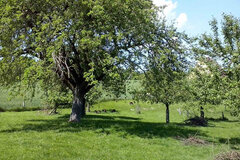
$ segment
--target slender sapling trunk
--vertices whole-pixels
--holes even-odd
[[[165,104],[166,108],[166,123],[168,124],[170,122],[169,117],[169,104],[167,103]]]
[[[204,114],[204,110],[202,106],[200,108],[200,117],[204,119],[205,118]]]
[[[87,111],[90,112],[91,110],[90,109],[90,105],[88,101],[86,104],[87,107]]]

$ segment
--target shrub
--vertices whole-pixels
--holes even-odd
[[[5,112],[5,109],[4,109],[0,107],[0,112]]]
[[[189,125],[200,126],[207,126],[208,125],[208,121],[206,119],[199,117],[195,117],[193,118],[192,118],[185,120],[185,124]]]

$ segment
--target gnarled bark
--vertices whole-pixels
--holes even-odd
[[[77,86],[74,90],[73,95],[74,97],[73,98],[72,111],[70,117],[69,122],[80,122],[80,119],[84,116],[86,115],[85,110],[85,99],[84,95],[85,96],[84,92],[82,92]]]

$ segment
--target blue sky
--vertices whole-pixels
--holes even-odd
[[[222,13],[230,13],[236,17],[240,17],[240,0],[153,0],[154,3],[159,6],[164,5],[168,6],[165,10],[164,12],[168,19],[174,19],[176,22],[176,26],[180,29],[178,30],[184,31],[189,34],[193,36],[201,34],[205,32],[206,32],[210,33],[210,29],[209,22],[214,16],[218,21],[221,21],[222,17]]]

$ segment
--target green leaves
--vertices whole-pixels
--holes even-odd
[[[71,0],[40,0],[36,1],[30,0],[13,0],[9,1],[0,1],[0,12],[0,64],[0,84],[11,85],[15,83],[23,82],[26,88],[35,86],[33,84],[39,83],[44,92],[59,95],[54,93],[53,85],[67,87],[71,90],[75,90],[76,86],[81,86],[81,91],[84,95],[95,85],[101,81],[107,81],[116,80],[119,84],[123,81],[121,76],[123,72],[136,64],[134,60],[143,58],[142,50],[147,50],[147,46],[142,44],[151,44],[153,33],[156,29],[157,14],[157,10],[153,9],[152,3],[147,0],[130,0],[126,1],[118,0],[83,0],[79,1]],[[60,93],[63,89],[57,89]],[[57,75],[59,80],[55,80]],[[48,89],[53,91],[47,91]]]
[[[153,103],[158,103],[171,104],[178,101],[183,91],[183,79],[187,73],[184,73],[186,65],[185,63],[187,55],[184,48],[182,41],[186,41],[182,37],[181,33],[176,32],[176,31],[172,26],[168,26],[161,24],[156,32],[156,35],[154,35],[154,45],[150,51],[151,52],[147,59],[145,75],[142,85],[144,89],[137,92],[136,96],[138,100],[139,99]],[[175,38],[179,40],[177,42]]]
[[[223,18],[220,26],[216,19],[214,19],[210,22],[212,29],[213,35],[202,35],[199,40],[199,50],[196,50],[200,57],[211,57],[207,59],[214,61],[214,60],[219,62],[217,65],[213,63],[206,64],[208,68],[210,74],[198,74],[201,81],[195,82],[200,85],[197,89],[198,96],[200,101],[204,101],[205,105],[207,103],[217,104],[222,103],[229,107],[232,111],[234,115],[238,116],[240,111],[239,102],[240,88],[239,84],[240,80],[240,43],[240,19],[227,14],[223,14]]]

